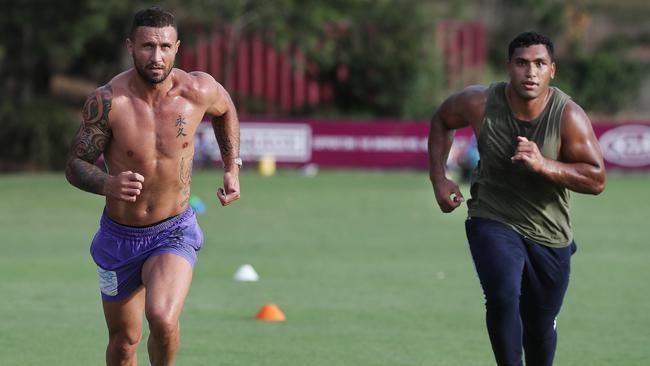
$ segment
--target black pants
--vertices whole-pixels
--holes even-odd
[[[569,282],[570,258],[577,248],[575,242],[564,248],[553,248],[539,244],[527,239],[508,226],[496,221],[478,218],[471,218],[466,221],[466,232],[475,266],[486,300],[486,323],[497,364],[501,366],[522,366],[522,348],[524,349],[527,366],[548,366],[552,365],[557,342],[556,321]]]

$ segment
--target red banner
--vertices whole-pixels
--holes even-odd
[[[256,161],[264,157],[271,157],[280,164],[301,165],[310,163],[325,167],[364,168],[427,168],[427,141],[429,126],[428,122],[375,121],[377,122],[292,120],[256,121],[241,122],[241,154],[244,161]],[[650,122],[621,124],[605,123],[594,124],[594,129],[599,139],[607,167],[631,170],[650,170]],[[203,123],[197,132],[195,162],[200,163],[218,163],[220,159],[218,147],[209,123]],[[456,136],[450,155],[450,164],[455,164],[472,141],[473,132],[469,129],[456,130]]]

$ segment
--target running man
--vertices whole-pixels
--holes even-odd
[[[466,231],[471,253],[486,300],[486,323],[497,365],[522,365],[522,348],[525,353],[526,365],[552,365],[557,342],[556,321],[569,282],[570,258],[576,249],[569,217],[569,191],[596,195],[604,191],[606,178],[602,155],[590,121],[584,111],[563,92],[549,84],[556,71],[553,42],[542,34],[527,32],[519,35],[510,43],[507,67],[510,81],[487,86],[470,86],[445,100],[432,117],[429,139],[430,178],[438,205],[446,214],[460,206],[465,200],[457,184],[445,176],[445,165],[453,139],[454,129],[470,126],[477,137],[480,161],[472,177]]]
[[[141,338],[144,312],[151,332],[147,344],[151,365],[172,365],[180,343],[180,315],[191,284],[193,269],[204,236],[189,205],[195,132],[205,114],[210,115],[225,167],[223,186],[215,192],[222,205],[227,205],[240,198],[239,175],[239,124],[235,108],[226,90],[209,75],[201,72],[188,73],[172,67],[180,44],[173,15],[158,8],[150,8],[136,13],[126,46],[133,59],[134,67],[118,75],[91,95],[84,105],[81,126],[73,140],[66,168],[66,177],[71,184],[85,191],[105,196],[105,208],[91,246],[91,254],[98,267],[100,288],[109,337],[106,355],[106,365],[137,365],[136,351]],[[93,164],[102,153],[107,166],[107,173]]]

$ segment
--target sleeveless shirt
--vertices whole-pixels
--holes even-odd
[[[570,97],[558,89],[551,87],[552,95],[540,115],[532,121],[521,121],[514,117],[507,102],[505,92],[507,83],[503,82],[489,85],[487,102],[478,140],[480,160],[471,180],[471,198],[468,202],[469,216],[491,219],[508,225],[525,237],[538,243],[552,247],[566,247],[573,241],[569,213],[569,190],[543,176],[528,170],[521,162],[512,162],[511,158],[514,154],[518,143],[517,136],[522,136],[536,143],[541,153],[545,158],[558,160],[561,141],[560,133],[562,112]]]

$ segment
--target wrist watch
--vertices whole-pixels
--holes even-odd
[[[242,167],[243,163],[241,157],[237,157],[231,160],[231,161],[240,168]],[[223,163],[225,168],[226,165],[225,160]]]

